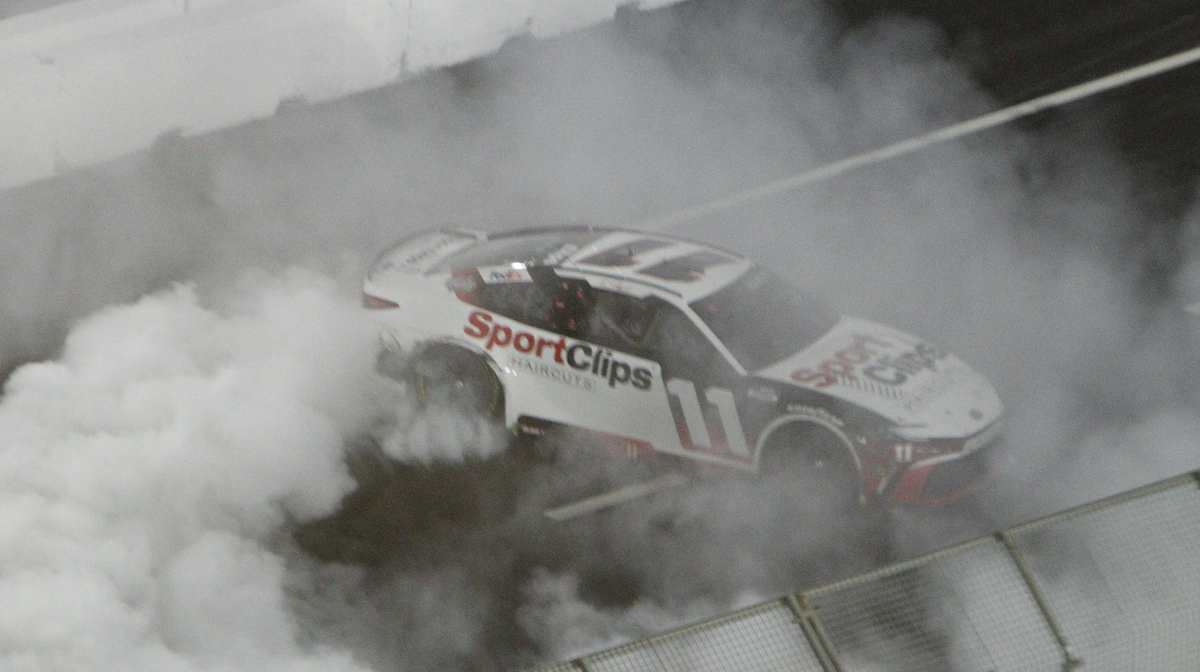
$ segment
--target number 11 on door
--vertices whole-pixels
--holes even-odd
[[[678,399],[680,412],[674,419],[683,447],[704,452],[716,453],[710,428],[718,430],[732,456],[748,460],[750,454],[738,413],[733,393],[726,388],[710,387],[705,390],[705,401],[716,409],[719,427],[711,427],[707,421],[694,382],[681,379],[670,379],[666,385],[668,393]]]

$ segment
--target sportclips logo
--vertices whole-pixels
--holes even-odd
[[[912,351],[896,356],[880,355],[881,349],[893,347],[890,343],[867,335],[855,334],[851,345],[839,351],[816,367],[800,369],[792,373],[791,377],[798,382],[810,384],[822,388],[837,384],[839,377],[854,378],[859,365],[870,362],[861,368],[861,374],[877,382],[891,386],[903,385],[912,376],[924,370],[937,371],[937,362],[947,355],[934,346],[919,342]]]
[[[512,348],[518,352],[538,358],[551,357],[556,364],[566,365],[577,371],[607,380],[610,387],[627,384],[638,390],[650,390],[652,382],[652,372],[644,367],[637,367],[613,357],[613,352],[584,343],[570,343],[562,336],[556,340],[546,339],[525,331],[515,331],[509,326],[495,322],[490,314],[479,311],[471,312],[464,331],[468,336],[483,341],[485,349],[502,348]]]

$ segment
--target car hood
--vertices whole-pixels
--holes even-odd
[[[758,372],[757,376],[811,390],[858,405],[888,419],[906,439],[969,437],[996,422],[1003,413],[1003,407],[989,381],[958,358],[914,336],[884,325],[857,318],[843,317],[834,328],[805,349]]]

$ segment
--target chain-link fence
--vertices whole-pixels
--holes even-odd
[[[573,660],[548,669],[565,672],[693,672],[722,671],[905,672],[1111,671],[1116,672],[1200,670],[1200,471],[1145,487],[826,586],[799,593],[651,638]]]

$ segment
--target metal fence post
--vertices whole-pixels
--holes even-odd
[[[794,616],[819,663],[826,672],[845,672],[837,657],[836,650],[817,617],[816,609],[807,604],[805,594],[801,592],[788,594],[783,600]]]
[[[996,533],[996,538],[1004,545],[1023,579],[1044,620],[1061,650],[1063,657],[1062,668],[1064,672],[1069,672],[1083,665],[1083,661],[1075,656],[1071,647],[1066,637],[1049,607],[1047,600],[1022,554],[1007,530]]]

